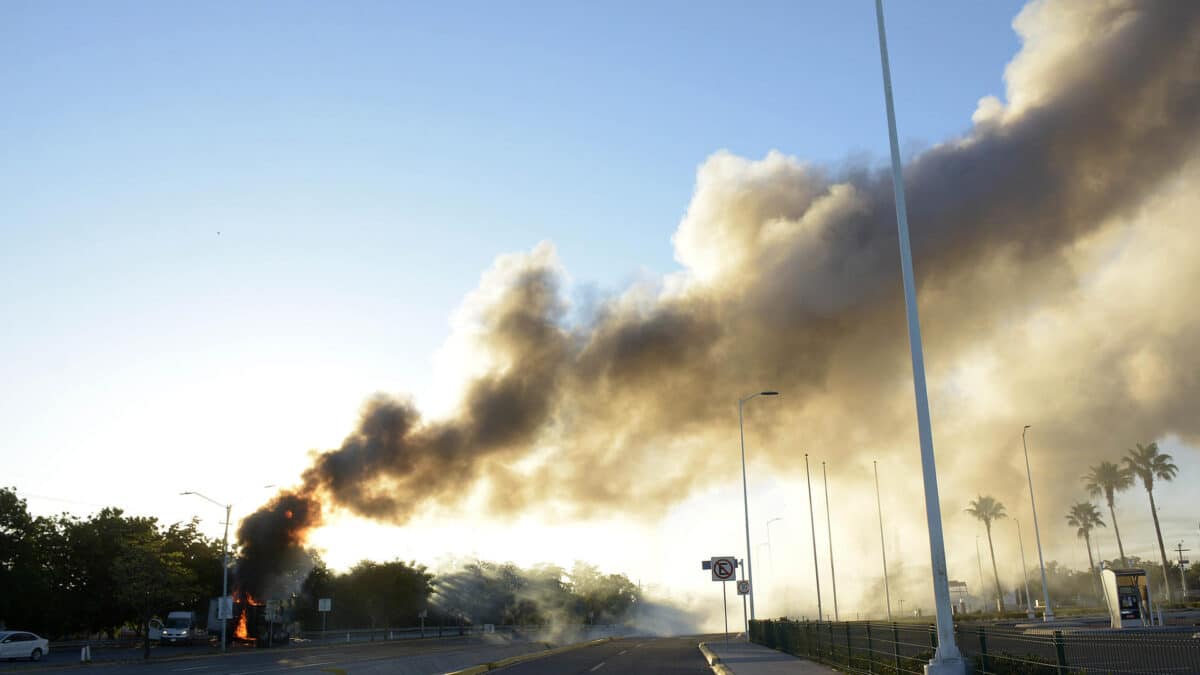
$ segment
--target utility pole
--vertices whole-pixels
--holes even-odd
[[[1186,604],[1189,597],[1189,592],[1186,577],[1186,566],[1190,561],[1183,558],[1183,553],[1191,550],[1183,548],[1183,542],[1180,541],[1177,548],[1181,579],[1181,586],[1183,593],[1183,599]]]

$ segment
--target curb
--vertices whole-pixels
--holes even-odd
[[[476,675],[512,665],[555,655],[576,649],[600,644],[612,641],[618,638],[603,638],[586,642],[573,644],[554,648],[550,648],[548,643],[544,643],[547,647],[544,651],[528,653],[478,665],[445,674],[448,675]]]
[[[719,656],[706,645],[708,644],[702,641],[699,645],[699,649],[710,667],[716,675],[734,675],[732,670],[722,664]]]
[[[186,654],[180,654],[152,657],[148,660],[140,657],[134,658],[94,660],[85,663],[71,662],[48,664],[23,668],[21,672],[50,672],[84,667],[101,667],[144,664],[148,665],[161,664],[190,660],[217,659],[234,656],[240,653],[235,650]],[[407,638],[403,640],[390,640],[341,643],[302,644],[293,646],[270,648],[274,651],[314,651],[331,646],[348,647],[356,647],[389,643],[408,642],[414,643],[436,641],[471,636],[447,635],[442,637],[432,636],[421,638]]]

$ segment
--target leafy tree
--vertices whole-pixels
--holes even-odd
[[[1089,473],[1083,477],[1087,489],[1092,497],[1104,496],[1109,510],[1123,566],[1128,567],[1128,561],[1125,554],[1115,513],[1115,493],[1127,489],[1133,485],[1134,476],[1128,467],[1124,467],[1108,461],[1104,461],[1097,465],[1090,467]]]
[[[14,489],[0,488],[0,623],[13,628],[27,626],[49,626],[58,622],[56,606],[45,601],[51,596],[51,576],[47,574],[52,553],[55,548],[53,521],[31,515],[24,499],[19,498]]]
[[[1101,596],[1100,584],[1096,576],[1098,573],[1092,553],[1090,533],[1095,527],[1106,527],[1098,510],[1093,504],[1087,502],[1074,503],[1066,517],[1069,525],[1077,528],[1077,536],[1084,539],[1088,550],[1089,568],[1096,582],[1097,594]]]
[[[626,617],[641,600],[640,590],[626,576],[617,574],[603,575],[595,566],[577,561],[570,574],[570,589],[575,596],[580,615],[587,624],[618,623]]]
[[[150,656],[149,621],[156,611],[191,592],[191,578],[184,563],[185,559],[181,552],[168,550],[165,540],[157,530],[133,530],[125,540],[118,556],[112,561],[111,576],[118,581],[113,594],[125,616],[136,616],[143,628],[145,659]]]
[[[1004,609],[1003,596],[999,580],[995,557],[991,526],[993,521],[1008,517],[1004,505],[990,496],[979,495],[977,499],[970,502],[966,512],[984,523],[987,534],[995,581],[995,586],[998,608],[1003,613]]]
[[[1172,461],[1170,454],[1160,453],[1156,442],[1152,442],[1146,446],[1136,443],[1136,449],[1128,450],[1127,455],[1123,458],[1127,469],[1141,480],[1148,495],[1164,573],[1164,595],[1169,601],[1171,594],[1171,582],[1166,572],[1169,567],[1153,494],[1154,478],[1164,481],[1171,481],[1177,476],[1178,468]]]

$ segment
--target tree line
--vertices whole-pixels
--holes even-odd
[[[66,514],[50,517],[32,515],[14,488],[0,488],[0,628],[30,630],[52,638],[95,635],[116,636],[122,628],[144,626],[147,619],[175,610],[195,611],[206,616],[210,599],[222,594],[222,540],[207,537],[198,530],[198,519],[167,525],[152,517],[131,516],[109,506],[85,518]],[[605,574],[587,563],[578,563],[569,571],[550,564],[524,569],[512,564],[474,561],[439,576],[417,562],[363,560],[344,573],[334,572],[313,553],[306,568],[289,571],[297,581],[292,597],[296,618],[306,630],[322,627],[316,600],[331,597],[334,607],[326,618],[328,629],[415,626],[422,611],[431,625],[469,623],[481,624],[620,623],[632,617],[642,599],[639,588],[622,574]]]
[[[1118,558],[1102,562],[1114,567],[1138,567],[1146,570],[1152,582],[1160,587],[1164,596],[1183,599],[1181,586],[1177,595],[1173,589],[1183,583],[1179,576],[1179,566],[1169,561],[1164,544],[1154,496],[1155,482],[1168,482],[1177,478],[1178,470],[1170,454],[1160,452],[1156,442],[1129,449],[1119,462],[1105,461],[1090,467],[1088,473],[1081,478],[1090,497],[1103,497],[1107,505],[1118,548]],[[1065,516],[1066,522],[1086,544],[1090,571],[1080,574],[1052,563],[1047,565],[1047,586],[1056,601],[1081,599],[1091,595],[1102,601],[1102,589],[1099,577],[1100,568],[1093,553],[1093,531],[1106,526],[1103,515],[1091,501],[1078,501],[1071,505]],[[1139,480],[1146,491],[1156,534],[1160,561],[1150,561],[1126,554],[1117,523],[1115,495],[1134,486]],[[1004,612],[1003,593],[996,565],[992,529],[993,522],[1007,517],[1006,507],[992,496],[980,495],[968,505],[966,512],[985,524],[995,584],[996,601],[999,610]],[[1191,570],[1185,570],[1189,588],[1200,587],[1200,566],[1193,564]],[[1030,586],[1041,593],[1041,579],[1030,579]]]

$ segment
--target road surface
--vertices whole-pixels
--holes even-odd
[[[504,638],[467,637],[332,645],[307,648],[241,649],[225,654],[198,655],[157,649],[148,663],[131,654],[128,661],[95,662],[84,667],[77,663],[78,655],[52,651],[49,658],[40,663],[18,662],[0,663],[0,674],[31,672],[70,672],[85,669],[97,675],[146,675],[150,673],[170,675],[314,675],[321,673],[361,675],[423,675],[453,671],[522,654],[545,651],[544,644]],[[626,638],[586,646],[500,669],[508,675],[553,674],[607,675],[613,673],[680,675],[707,675],[711,672],[697,647],[702,637],[683,638]]]
[[[627,638],[580,648],[506,667],[495,671],[504,675],[616,675],[620,674],[653,675],[711,675],[711,670],[697,647],[702,640],[711,638],[692,637],[688,638]]]
[[[72,654],[52,649],[48,658],[36,664],[26,661],[0,662],[0,675],[45,671],[67,673],[84,669],[97,675],[146,675],[150,673],[170,675],[243,675],[340,673],[365,674],[424,675],[430,673],[443,673],[526,653],[546,650],[543,644],[528,641],[474,636],[431,640],[404,640],[385,642],[341,644],[302,648],[294,647],[274,649],[238,649],[226,654],[191,655],[155,649],[151,660],[143,661],[132,655],[126,662],[100,661],[84,666],[78,665],[78,651]]]

